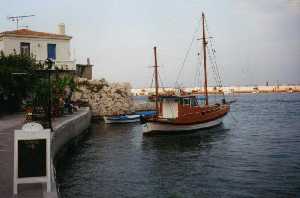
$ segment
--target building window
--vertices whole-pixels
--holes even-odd
[[[20,44],[20,54],[24,56],[30,56],[30,43],[22,42]]]
[[[48,44],[47,46],[48,54],[47,58],[49,58],[55,60],[56,58],[56,44]]]

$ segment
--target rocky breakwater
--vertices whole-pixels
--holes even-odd
[[[78,90],[73,94],[72,100],[82,103],[87,103],[91,108],[93,116],[108,116],[113,115],[126,114],[131,113],[135,111],[134,104],[131,91],[131,85],[128,83],[108,83],[105,79],[97,80],[88,80],[84,78],[78,78],[76,81]]]

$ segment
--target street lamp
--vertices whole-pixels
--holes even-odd
[[[17,77],[22,76],[22,77],[25,76],[31,75],[26,72],[14,72],[12,73],[11,74],[14,79],[15,76],[19,76]]]
[[[53,131],[52,125],[52,121],[51,116],[52,110],[51,106],[52,108],[51,93],[51,72],[52,66],[54,62],[55,61],[53,61],[49,58],[48,57],[45,61],[46,65],[47,65],[48,77],[48,83],[49,87],[48,92],[48,109],[47,107],[48,111],[48,124],[50,128],[51,131]]]

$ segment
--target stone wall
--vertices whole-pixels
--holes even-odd
[[[105,79],[97,80],[88,80],[84,78],[78,78],[76,81],[78,86],[78,90],[73,94],[72,101],[84,102],[88,103],[91,108],[93,116],[117,115],[121,114],[125,114],[134,112],[133,102],[131,90],[131,87],[129,83],[108,83]]]
[[[79,76],[81,78],[85,78],[89,80],[93,79],[92,78],[92,69],[93,65],[87,64],[76,64],[76,70],[77,76]]]

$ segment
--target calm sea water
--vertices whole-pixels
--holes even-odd
[[[95,197],[179,197],[300,197],[300,94],[265,94],[261,95],[245,95],[237,96],[237,102],[232,105],[231,114],[227,115],[223,125],[213,129],[200,131],[187,135],[160,136],[146,137],[142,136],[142,129],[139,124],[109,125],[102,123],[92,125],[91,131],[78,145],[71,148],[64,158],[60,160],[57,168],[58,180],[62,196],[66,198]]]

